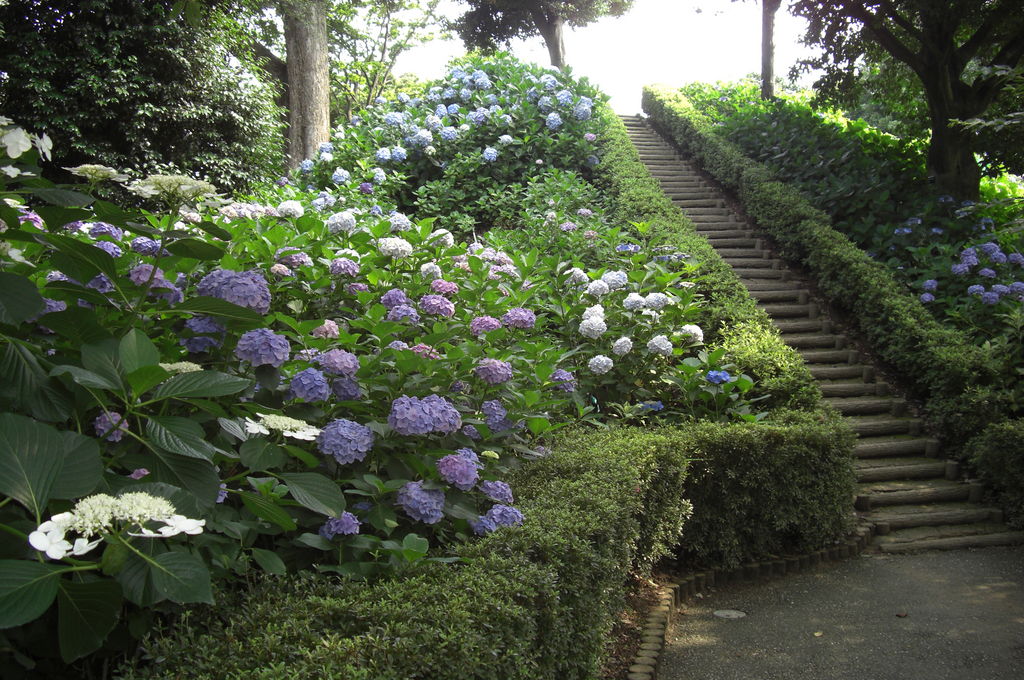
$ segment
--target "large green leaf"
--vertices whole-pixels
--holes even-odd
[[[163,399],[173,397],[210,397],[225,396],[237,393],[253,384],[251,380],[230,375],[215,371],[195,371],[197,372],[182,373],[174,376],[159,386],[153,395],[153,399]]]
[[[69,431],[60,432],[63,443],[63,465],[51,488],[50,498],[65,499],[75,499],[92,493],[100,483],[104,470],[98,440]]]
[[[95,311],[77,306],[69,306],[66,310],[46,315],[46,326],[52,329],[55,333],[72,341],[75,346],[79,346],[104,340],[111,337],[109,332],[97,321]]]
[[[170,416],[150,416],[146,422],[146,434],[154,444],[170,452],[190,457],[212,460],[217,450],[205,440],[205,434],[201,426],[189,418]]]
[[[213,604],[209,571],[202,561],[194,555],[183,552],[168,552],[158,556],[153,571],[153,582],[158,591],[169,599],[180,604],[191,603],[200,603]]]
[[[9,342],[0,353],[0,395],[12,401],[19,410],[23,409],[39,420],[53,422],[64,421],[71,411],[71,400],[58,381],[50,379],[39,363],[37,359],[27,347],[15,342]]]
[[[116,581],[122,586],[124,597],[140,607],[149,607],[167,598],[155,587],[152,563],[161,554],[167,552],[160,542],[151,539],[137,541],[133,546],[142,553],[143,557],[127,549],[111,551],[109,546],[104,553],[104,564],[108,563],[107,556],[111,552],[115,555],[109,560],[116,568]]]
[[[219,489],[220,480],[215,466],[206,459],[178,455],[157,447],[154,451],[137,451],[125,456],[124,461],[126,467],[131,468],[146,467],[152,475],[146,479],[156,482],[163,482],[184,489],[194,496],[201,507],[208,508],[214,505]]]
[[[198,239],[190,238],[186,238],[171,242],[166,245],[167,250],[175,255],[200,260],[209,260],[218,261],[224,256],[224,250],[216,245]]]
[[[0,271],[0,323],[12,325],[18,325],[40,314],[44,308],[44,301],[35,284],[24,276]]]
[[[277,575],[283,575],[287,573],[287,567],[281,558],[275,553],[269,550],[253,548],[252,553],[254,559],[264,571]]]
[[[23,189],[24,192],[34,195],[51,204],[63,207],[83,207],[92,203],[94,199],[90,196],[76,191],[51,187],[35,187],[27,189]]]
[[[125,372],[130,373],[144,367],[153,366],[159,364],[160,354],[156,347],[146,334],[137,329],[131,329],[121,340],[119,346],[119,358]]]
[[[170,310],[167,310],[163,313],[192,313],[212,316],[229,321],[237,322],[242,325],[260,325],[264,322],[262,315],[255,311],[217,298],[204,296],[196,296],[183,301]]]
[[[82,583],[66,580],[60,580],[58,594],[58,637],[61,657],[66,664],[97,650],[118,621],[122,600],[121,587],[116,581],[104,579]]]
[[[84,387],[97,389],[110,390],[117,390],[118,386],[117,384],[98,374],[80,367],[71,365],[61,365],[53,368],[50,372],[50,376],[58,376],[66,374],[70,375],[74,382]]]
[[[286,453],[278,446],[262,438],[255,438],[244,441],[239,448],[241,463],[251,470],[262,471],[274,469],[283,465],[288,459]]]
[[[124,370],[121,361],[119,343],[111,339],[100,342],[87,344],[81,348],[81,358],[83,367],[103,377],[119,387],[123,386],[122,377]]]
[[[10,496],[24,505],[38,518],[42,518],[54,484],[64,464],[64,440],[56,429],[23,416],[12,414],[0,414],[0,493]]]
[[[104,273],[113,280],[117,280],[116,264],[114,258],[104,251],[97,247],[69,236],[51,233],[40,236],[55,248],[56,252],[51,254],[51,262],[54,267],[68,276],[85,283],[98,273]]]
[[[44,613],[56,597],[59,578],[59,566],[34,561],[20,560],[0,560],[0,629],[14,627],[31,621]]]
[[[142,395],[171,376],[169,372],[158,365],[151,365],[147,366],[143,366],[127,374],[126,378],[134,393],[138,396]]]
[[[260,518],[275,524],[286,530],[294,530],[297,526],[293,518],[285,512],[282,508],[266,498],[258,494],[243,491],[238,494],[241,498],[245,506],[255,515]]]
[[[288,473],[279,475],[287,485],[290,493],[295,500],[305,507],[327,516],[339,516],[345,509],[346,505],[344,497],[337,483],[318,473],[310,472],[306,473]]]

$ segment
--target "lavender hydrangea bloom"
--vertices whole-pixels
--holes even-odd
[[[983,304],[989,305],[993,305],[997,304],[1000,298],[999,294],[993,291],[989,291],[981,294],[981,300]]]
[[[301,398],[309,402],[326,401],[331,393],[330,386],[323,372],[314,368],[308,368],[294,375],[289,386],[290,393],[293,398]]]
[[[996,272],[989,268],[984,268],[978,271],[978,275],[984,277],[988,278],[992,278],[996,277]]]
[[[428,408],[433,421],[432,429],[436,432],[447,434],[457,431],[462,425],[461,415],[449,401],[437,395],[429,395],[420,402]]]
[[[294,268],[302,266],[313,266],[313,261],[307,253],[300,251],[296,252],[296,248],[292,247],[279,248],[275,253],[274,257],[277,262],[288,267]]]
[[[479,361],[473,370],[476,376],[485,382],[492,385],[500,384],[506,382],[512,378],[513,372],[510,364],[503,361],[491,358],[484,358]]]
[[[202,316],[196,316],[186,321],[185,325],[187,329],[197,334],[197,337],[184,338],[179,342],[191,353],[201,353],[221,346],[226,330],[224,326],[210,317]]]
[[[482,159],[486,162],[493,162],[497,160],[498,156],[498,152],[495,148],[491,147],[486,147],[482,153]]]
[[[976,284],[968,287],[967,294],[972,295],[976,295],[974,296],[980,295],[985,291],[984,286]]]
[[[481,406],[481,411],[487,419],[499,419],[503,418],[507,415],[507,411],[499,400],[489,400],[483,402]]]
[[[502,322],[509,327],[524,329],[534,328],[536,320],[536,316],[531,310],[520,307],[516,307],[508,310],[502,317]]]
[[[484,515],[491,520],[498,527],[504,526],[508,527],[522,524],[524,518],[521,512],[517,508],[502,504],[496,504]]]
[[[159,242],[150,238],[144,236],[140,236],[133,239],[130,243],[131,250],[136,253],[147,256],[156,256],[161,250]]]
[[[562,126],[563,122],[560,115],[556,112],[552,111],[546,116],[545,123],[549,130],[556,131]]]
[[[938,287],[938,281],[934,279],[930,279],[925,281],[922,285],[923,290],[927,291],[932,292],[936,291]]]
[[[266,280],[260,272],[253,270],[240,272],[218,269],[209,273],[202,279],[197,287],[197,294],[215,297],[254,310],[261,314],[265,314],[269,312],[271,301],[270,291]]]
[[[253,366],[268,365],[279,368],[289,358],[290,350],[290,344],[287,338],[264,328],[246,332],[240,337],[235,350],[235,356],[241,360],[250,362]]]
[[[354,379],[342,377],[332,381],[331,386],[332,391],[339,400],[346,401],[354,401],[362,399],[362,390],[358,383]]]
[[[317,357],[317,361],[323,370],[332,375],[340,375],[351,377],[355,375],[360,366],[358,358],[354,354],[344,350],[338,349],[332,349],[321,354]]]
[[[478,336],[483,333],[495,330],[501,327],[501,321],[491,316],[478,316],[473,319],[470,324],[470,331],[474,336]]]
[[[94,419],[93,424],[97,436],[102,437],[108,441],[113,442],[119,442],[128,431],[126,419],[119,412],[111,411],[102,413]]]
[[[480,489],[484,495],[496,502],[511,505],[514,501],[513,495],[510,487],[507,483],[500,481],[485,481],[480,483]]]
[[[103,222],[94,222],[89,230],[89,235],[94,238],[97,238],[101,236],[108,236],[116,240],[121,240],[123,237],[123,230],[113,225]]]
[[[705,379],[712,384],[721,384],[729,381],[731,377],[727,371],[723,370],[711,370],[705,375]]]
[[[1007,260],[1009,263],[1014,264],[1018,266],[1024,266],[1024,254],[1015,252],[1008,255]]]
[[[1024,294],[1024,282],[1016,281],[1011,283],[1009,287],[1011,292],[1016,295]]]
[[[931,292],[926,292],[919,295],[919,300],[923,303],[927,304],[935,301],[935,297]]]
[[[557,389],[566,392],[573,392],[576,388],[575,376],[570,372],[563,369],[557,369],[551,374],[550,379]]]
[[[324,427],[317,439],[318,448],[321,453],[333,456],[339,464],[349,464],[353,462],[362,461],[373,446],[374,440],[374,434],[370,429],[353,421],[345,419],[336,419]]]
[[[407,320],[411,323],[418,323],[420,319],[419,313],[413,307],[403,304],[396,306],[389,310],[386,319],[390,321],[400,321]]]
[[[429,524],[435,524],[443,518],[444,494],[440,489],[424,489],[422,481],[414,481],[406,484],[400,489],[396,497],[396,502],[411,519]]]
[[[1008,295],[1011,291],[1011,287],[1001,284],[995,284],[991,286],[991,290],[1001,296]]]
[[[970,269],[969,265],[962,263],[954,263],[951,267],[951,273],[957,276],[962,276],[967,274]]]
[[[443,480],[461,490],[467,491],[473,488],[479,478],[478,464],[468,457],[457,453],[442,457],[436,463],[437,470]]]
[[[455,307],[453,303],[442,295],[424,295],[419,302],[420,307],[425,313],[437,316],[452,317],[455,312]]]
[[[113,258],[120,258],[123,254],[122,249],[113,243],[106,241],[100,241],[92,244],[95,247],[105,252]]]
[[[477,429],[472,425],[467,424],[462,427],[461,433],[473,441],[479,441],[482,437]]]
[[[398,433],[404,435],[423,435],[431,432],[452,433],[461,426],[461,415],[448,401],[437,395],[430,395],[422,399],[414,397],[402,396],[394,401],[388,417],[388,424]]]
[[[369,292],[369,286],[364,283],[351,283],[346,286],[346,291],[350,294],[354,295],[361,292]]]
[[[339,535],[354,535],[359,533],[360,529],[360,523],[356,516],[349,512],[345,511],[340,516],[328,519],[319,529],[319,535],[325,539],[330,540]]]
[[[457,283],[451,282],[438,278],[431,281],[431,290],[435,293],[449,297],[458,293],[459,291],[459,287]]]
[[[485,515],[481,515],[475,520],[470,520],[470,525],[476,535],[483,536],[496,530],[497,526],[494,521]]]
[[[101,293],[105,294],[113,291],[116,288],[110,278],[105,273],[101,273],[97,275],[86,284],[86,287],[93,289]]]
[[[400,305],[411,306],[412,302],[404,292],[400,289],[395,288],[389,290],[382,296],[380,301],[386,308],[391,309]]]

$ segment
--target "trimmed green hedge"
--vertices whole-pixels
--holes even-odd
[[[997,501],[1004,510],[1007,522],[1012,526],[1024,529],[1024,444],[1024,418],[991,425],[978,435],[970,440],[966,447],[969,461],[979,476],[993,492]]]
[[[646,86],[642,105],[654,124],[697,159],[708,173],[739,198],[745,209],[779,245],[785,257],[806,267],[815,277],[819,290],[836,306],[849,312],[878,358],[896,372],[917,397],[924,399],[931,423],[953,448],[1011,410],[1002,393],[988,388],[996,378],[997,364],[988,352],[965,341],[960,334],[939,324],[893,277],[882,264],[875,262],[843,235],[833,229],[826,214],[812,207],[794,188],[773,180],[767,169],[744,156],[734,145],[714,134],[711,122],[691,105],[682,94],[668,87]]]
[[[699,263],[697,289],[705,298],[703,326],[706,343],[725,347],[728,357],[756,381],[755,391],[768,394],[769,398],[759,405],[763,408],[814,408],[820,403],[820,392],[798,353],[783,342],[769,318],[756,304],[733,270],[695,229],[687,217],[669,199],[644,165],[621,120],[604,108],[601,163],[596,170],[595,182],[610,196],[613,207],[612,218],[619,224],[646,222],[650,225],[649,237],[651,246],[668,245],[689,254]]]

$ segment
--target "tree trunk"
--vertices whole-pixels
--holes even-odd
[[[782,0],[762,0],[762,40],[761,63],[761,99],[768,100],[774,98],[774,33],[775,17]]]
[[[530,10],[535,24],[543,39],[548,49],[551,65],[559,69],[565,68],[565,50],[563,38],[563,32],[564,18],[558,15],[547,16],[542,10]]]
[[[959,201],[964,200],[978,201],[981,173],[975,157],[971,138],[973,133],[954,125],[950,125],[948,118],[938,121],[933,113],[932,124],[932,133],[927,160],[928,179],[934,180],[938,192],[952,196]]]
[[[326,0],[290,0],[282,5],[286,44],[289,111],[288,163],[291,168],[297,167],[302,160],[315,158],[320,143],[327,141],[330,135],[330,102],[326,6]]]

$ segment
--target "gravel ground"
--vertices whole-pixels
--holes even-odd
[[[890,556],[863,556],[806,573],[779,578],[765,584],[730,587],[708,595],[680,611],[660,662],[659,680],[1024,680],[1024,546]],[[727,619],[714,616],[715,610],[737,610],[747,613],[743,618]]]

